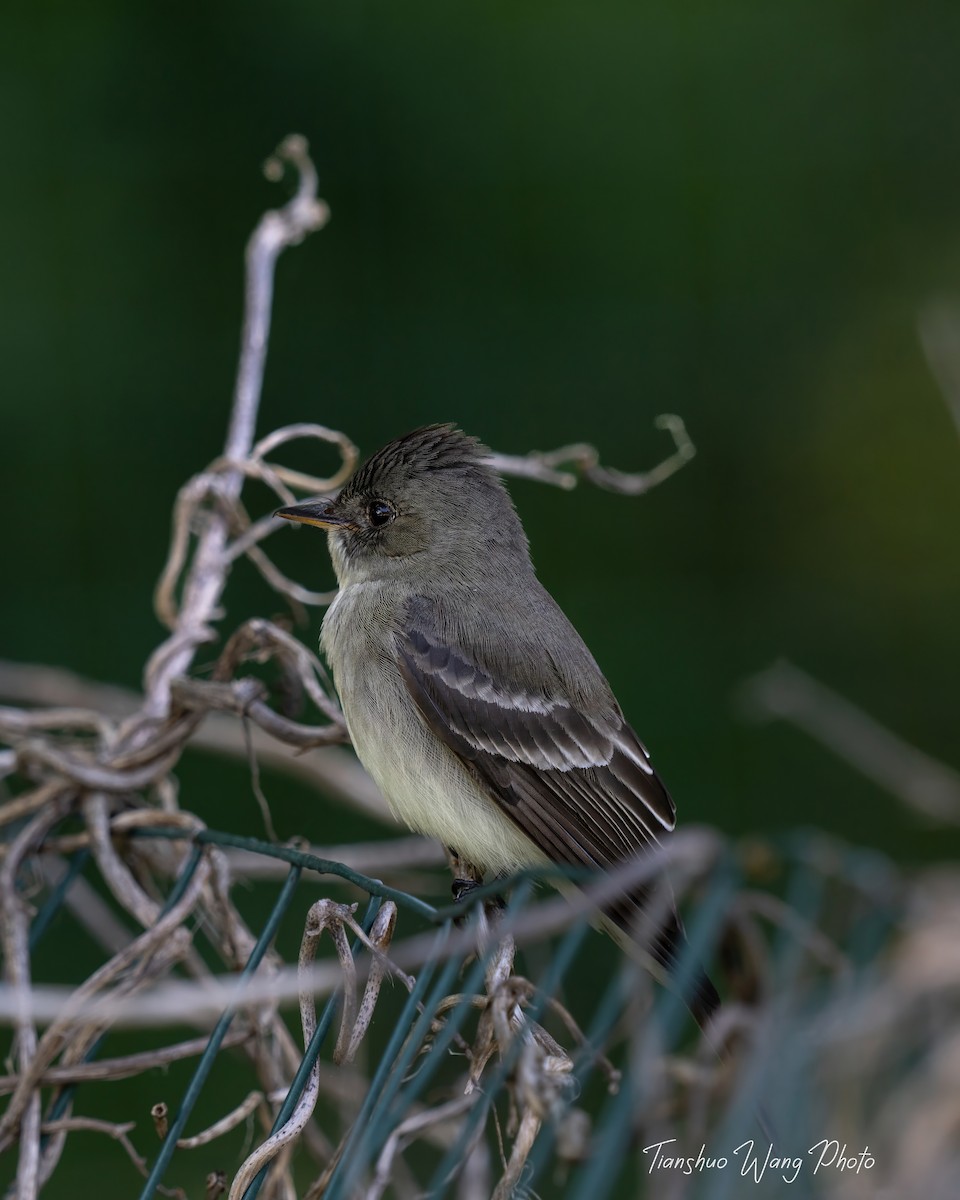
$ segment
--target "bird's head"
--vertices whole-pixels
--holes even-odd
[[[334,566],[341,585],[372,579],[416,577],[420,572],[451,583],[468,582],[490,570],[489,554],[496,553],[498,566],[529,562],[526,539],[506,488],[485,460],[488,452],[482,444],[450,424],[426,426],[391,442],[363,464],[335,497],[277,510],[277,517],[326,529]]]

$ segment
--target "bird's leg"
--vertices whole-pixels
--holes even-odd
[[[455,903],[462,903],[468,898],[470,894],[483,884],[483,872],[473,864],[462,858],[454,848],[446,847],[450,867],[454,877],[451,889],[453,897]]]
[[[449,862],[454,878],[451,890],[455,904],[465,903],[473,892],[484,883],[483,871],[474,864],[461,857],[453,847],[446,847]],[[496,921],[502,914],[506,907],[504,899],[497,894],[486,898],[483,903],[484,916],[488,922]]]

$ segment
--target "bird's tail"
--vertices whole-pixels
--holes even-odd
[[[689,963],[690,950],[684,929],[677,913],[672,911],[668,920],[658,933],[649,952],[666,971],[671,984],[682,998],[701,1030],[705,1031],[721,1003],[718,991],[704,968],[698,963]]]
[[[653,915],[650,893],[644,891],[619,900],[604,909],[605,922],[618,943],[633,957],[641,957],[657,978],[681,997],[700,1028],[705,1031],[721,1003],[719,993],[701,964],[690,962],[690,949],[681,920],[671,901],[669,909]]]
[[[605,910],[605,919],[616,940],[635,956],[638,950],[653,968],[652,973],[680,995],[719,1060],[729,1061],[730,1051],[711,1036],[710,1024],[722,1003],[717,989],[701,965],[690,962],[690,948],[679,915],[672,908],[658,929],[646,914],[648,895],[634,896]],[[756,1104],[754,1115],[762,1132],[772,1145],[778,1140],[775,1126],[764,1105]]]

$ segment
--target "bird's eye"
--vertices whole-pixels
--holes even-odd
[[[392,505],[383,500],[374,500],[368,506],[367,513],[370,524],[376,527],[381,527],[387,524],[395,515],[395,511]]]

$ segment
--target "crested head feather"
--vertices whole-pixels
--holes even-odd
[[[493,472],[483,462],[490,452],[479,440],[466,434],[450,422],[421,427],[392,441],[368,459],[355,473],[342,492],[343,497],[376,490],[384,480],[398,471],[408,474],[425,475],[434,472],[458,469],[493,476]]]

